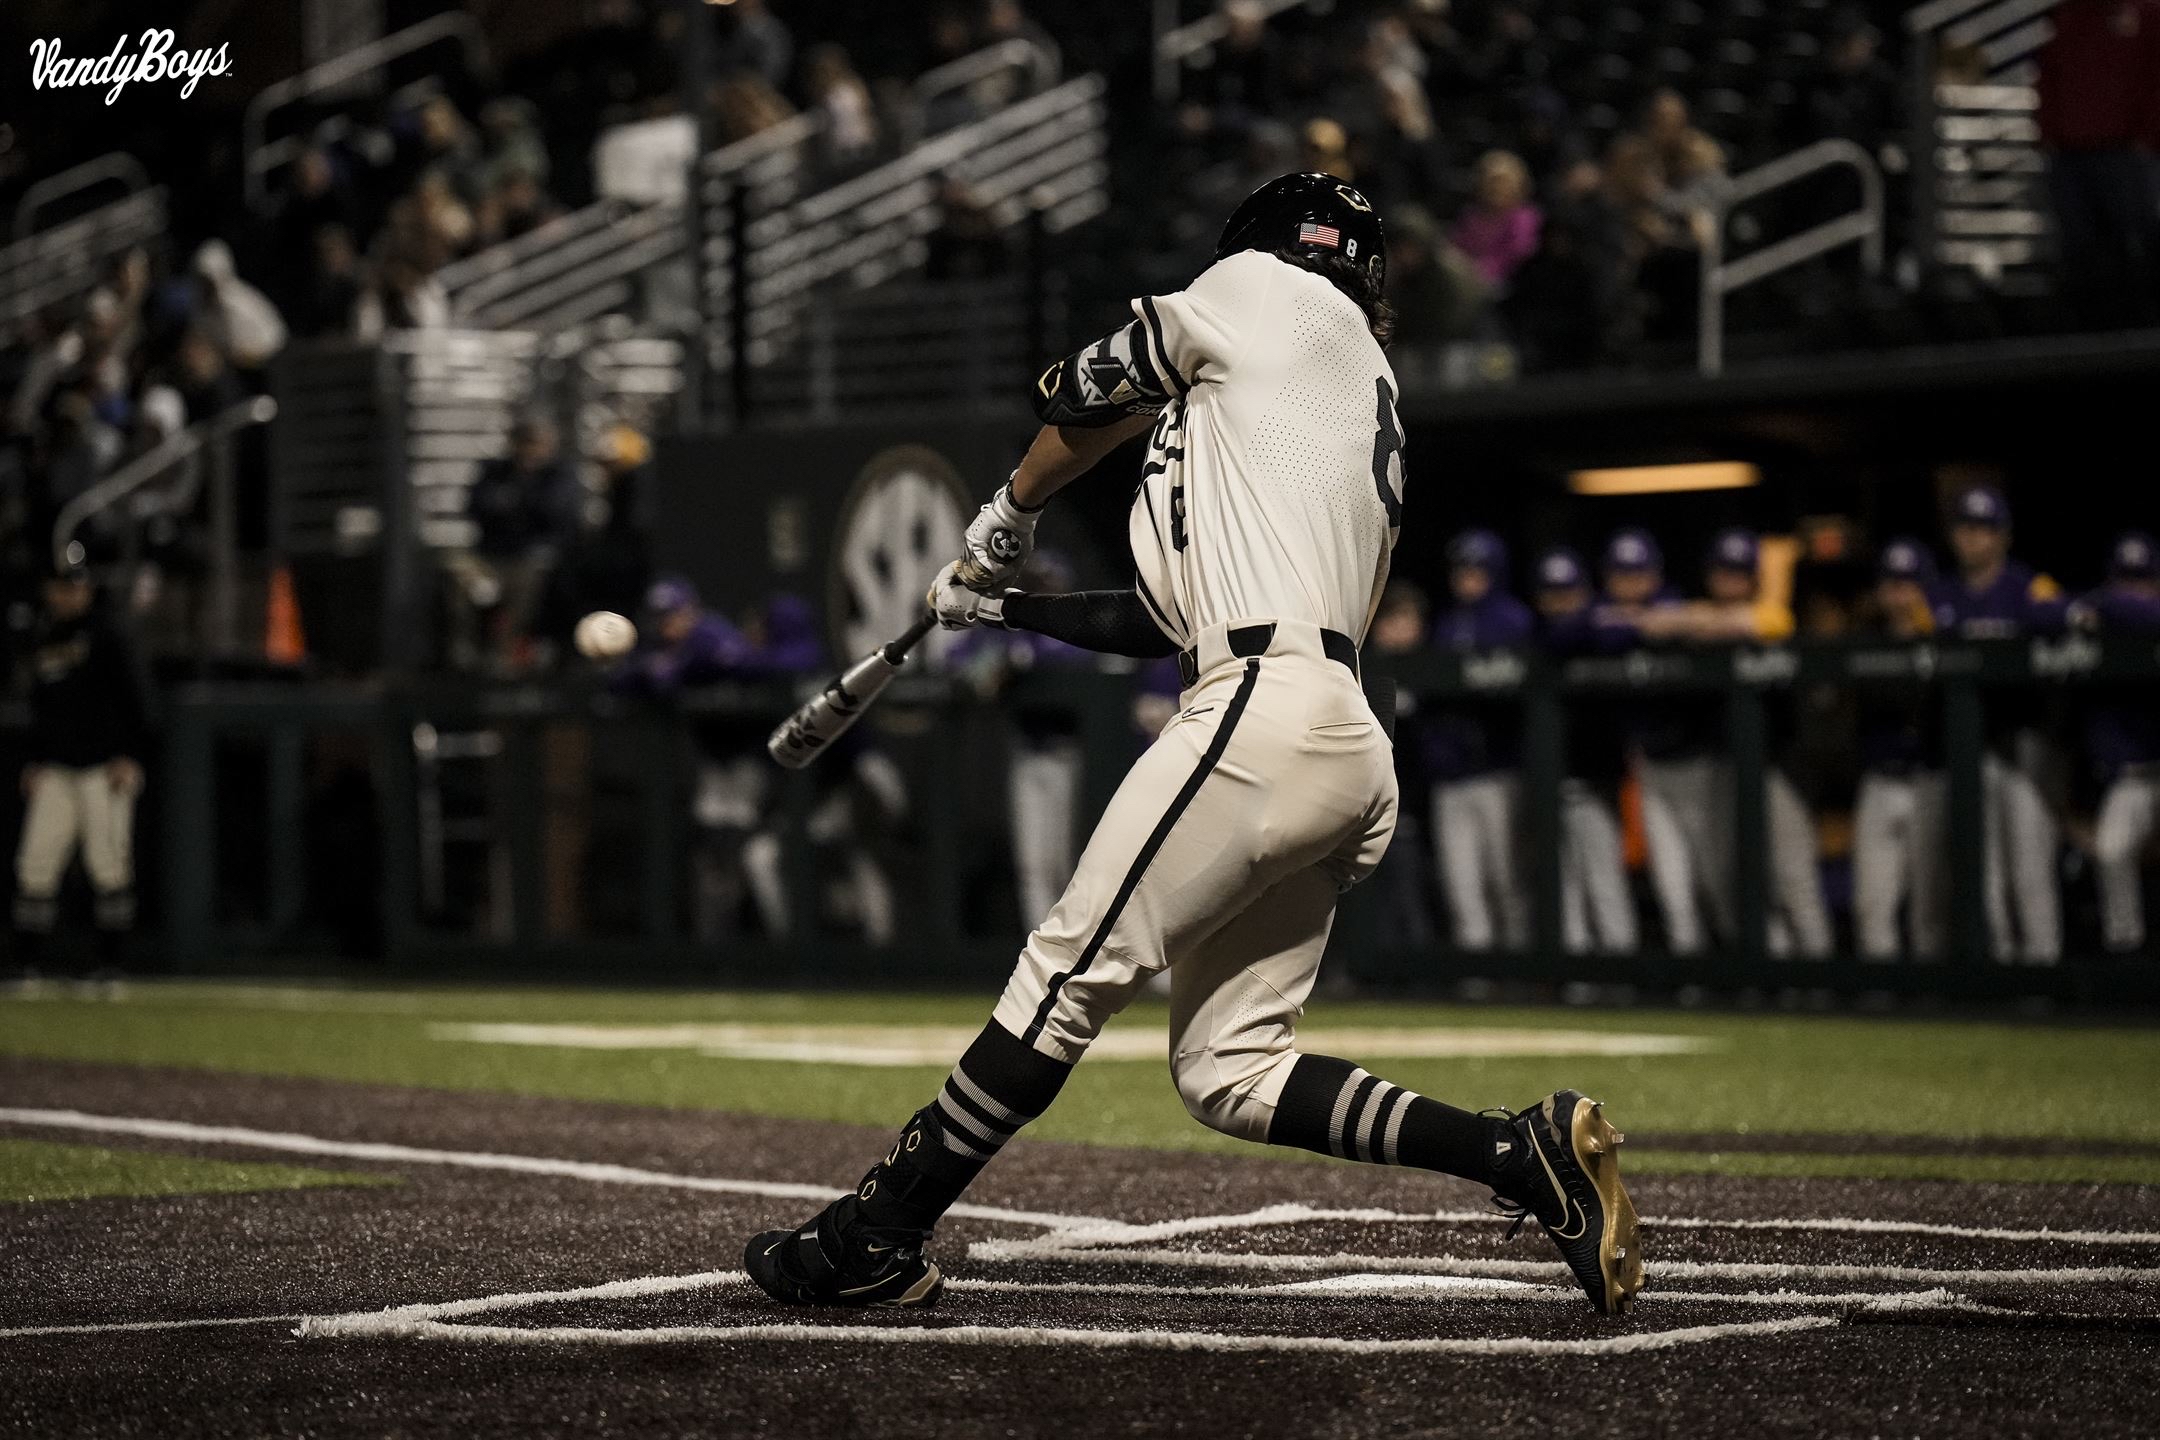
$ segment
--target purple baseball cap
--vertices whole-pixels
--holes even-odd
[[[1556,547],[1541,554],[1536,569],[1536,583],[1540,589],[1555,590],[1577,588],[1587,583],[1586,570],[1580,557],[1570,548]]]
[[[1878,560],[1878,578],[1904,580],[1923,584],[1932,582],[1937,571],[1931,552],[1917,540],[1900,536],[1885,546]]]
[[[1712,569],[1731,570],[1753,574],[1758,566],[1759,549],[1757,538],[1751,531],[1737,527],[1730,527],[1719,532],[1708,551],[1707,564]]]
[[[1646,530],[1630,526],[1615,533],[1606,546],[1603,559],[1604,568],[1609,572],[1622,573],[1660,572],[1663,568],[1662,552],[1655,538]]]
[[[648,610],[656,614],[669,614],[699,606],[699,596],[695,587],[687,578],[677,575],[666,575],[654,581],[646,592],[645,601]]]
[[[2006,498],[2001,491],[1989,486],[1975,486],[1962,491],[1953,503],[1952,520],[1954,524],[1971,524],[2004,529],[2011,523],[2010,509]]]
[[[2142,531],[2129,531],[2118,537],[2110,551],[2109,574],[2112,579],[2150,580],[2160,574],[2160,554],[2151,535]]]

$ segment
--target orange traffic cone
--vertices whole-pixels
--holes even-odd
[[[265,657],[274,664],[298,666],[306,661],[306,646],[299,605],[289,566],[280,564],[271,573],[266,602]]]

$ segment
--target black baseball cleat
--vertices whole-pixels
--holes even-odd
[[[750,1279],[771,1298],[786,1304],[844,1307],[924,1307],[935,1303],[943,1289],[943,1277],[938,1267],[923,1254],[926,1231],[874,1229],[861,1221],[858,1197],[851,1193],[832,1203],[801,1229],[765,1231],[750,1240],[743,1262]]]
[[[1508,1118],[1525,1152],[1518,1156],[1513,1193],[1494,1195],[1504,1212],[1514,1216],[1511,1240],[1528,1218],[1535,1218],[1560,1251],[1593,1305],[1608,1316],[1626,1313],[1645,1284],[1637,1217],[1619,1174],[1616,1150],[1625,1137],[1604,1118],[1600,1103],[1566,1089]]]

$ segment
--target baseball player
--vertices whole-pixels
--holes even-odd
[[[1984,761],[1985,890],[1993,951],[1998,961],[2050,965],[2061,958],[2061,920],[2056,868],[2061,831],[2036,779],[2043,744],[2030,722],[2029,707],[1999,698],[1988,708],[1989,749]],[[1936,598],[1936,629],[1967,640],[2059,633],[2065,627],[2067,603],[2055,581],[2010,558],[2011,514],[2002,492],[1981,485],[1961,492],[1954,501],[1949,532],[1959,574],[1939,588]]]
[[[2107,697],[2088,714],[2085,728],[2087,758],[2103,787],[2094,837],[2096,868],[2102,905],[2103,941],[2108,950],[2125,954],[2143,949],[2146,935],[2141,884],[2142,859],[2160,825],[2160,710],[2148,690]],[[2160,553],[2149,533],[2131,532],[2120,536],[2110,551],[2107,586],[2072,605],[2069,618],[2080,629],[2160,635]]]
[[[43,583],[43,608],[28,660],[30,731],[21,784],[26,804],[18,851],[14,917],[22,955],[33,965],[58,921],[60,885],[71,862],[79,852],[92,886],[102,965],[114,967],[136,914],[132,849],[133,810],[144,779],[141,756],[148,737],[148,684],[131,644],[95,607],[95,590],[77,555],[52,570]]]
[[[1717,835],[1718,803],[1714,757],[1718,741],[1715,702],[1700,696],[1664,696],[1629,701],[1619,706],[1625,731],[1639,755],[1643,825],[1651,887],[1664,923],[1666,943],[1675,954],[1692,955],[1704,949],[1705,931],[1696,895],[1701,891],[1727,934],[1729,905],[1715,879],[1723,840]],[[1603,565],[1605,611],[1610,625],[1631,627],[1642,643],[1681,638],[1677,632],[1651,631],[1662,611],[1678,616],[1684,601],[1665,581],[1662,550],[1649,532],[1629,527],[1609,538]]]
[[[1638,946],[1638,922],[1626,872],[1621,827],[1613,799],[1627,766],[1624,746],[1608,727],[1581,715],[1568,728],[1566,775],[1562,787],[1562,841],[1561,870],[1563,942],[1570,953],[1630,953]],[[1636,643],[1634,628],[1612,622],[1595,607],[1587,568],[1576,552],[1562,547],[1547,551],[1537,563],[1535,596],[1543,643],[1556,656],[1617,653]]]
[[[1677,837],[1686,848],[1685,871],[1701,890],[1720,931],[1730,938],[1738,929],[1732,864],[1735,776],[1732,764],[1723,757],[1715,711],[1697,706],[1686,712],[1691,723],[1661,757],[1645,763],[1646,819],[1653,873],[1659,868],[1661,844],[1669,847]],[[1796,625],[1789,605],[1762,592],[1759,538],[1749,530],[1733,527],[1718,533],[1705,560],[1705,600],[1647,610],[1637,622],[1649,638],[1702,644],[1762,644],[1789,641]],[[1772,953],[1827,959],[1833,943],[1821,886],[1814,825],[1795,785],[1782,769],[1772,764],[1763,776],[1771,907],[1768,941]],[[1651,796],[1678,827],[1650,824]]]
[[[1899,952],[1899,920],[1902,912],[1912,955],[1929,960],[1941,955],[1946,922],[1945,801],[1939,754],[1940,714],[1932,689],[1925,681],[1867,686],[1859,696],[1858,741],[1862,771],[1854,810],[1853,858],[1855,931],[1860,956],[1871,961],[1893,961]],[[1915,539],[1896,539],[1879,556],[1875,593],[1878,633],[1885,640],[1913,642],[1934,634],[1935,564],[1926,547]]]
[[[1362,193],[1324,174],[1272,180],[1231,215],[1212,266],[1183,292],[1137,300],[1132,322],[1043,372],[1034,401],[1044,427],[1013,475],[967,529],[965,558],[938,575],[931,603],[946,625],[1014,625],[1101,652],[1181,656],[1182,707],[1119,787],[1057,904],[1029,938],[1001,1001],[933,1101],[915,1113],[859,1186],[799,1227],[755,1236],[744,1257],[749,1276],[775,1299],[798,1304],[920,1306],[937,1298],[943,1278],[923,1252],[934,1225],[1006,1142],[1050,1104],[1104,1023],[1157,971],[1172,976],[1169,1058],[1177,1088],[1193,1116],[1225,1134],[1357,1160],[1441,1171],[1490,1186],[1509,1213],[1538,1219],[1600,1311],[1621,1311],[1643,1282],[1634,1216],[1611,1152],[1618,1138],[1594,1101],[1564,1090],[1513,1116],[1472,1113],[1408,1091],[1341,1059],[1298,1051],[1294,1029],[1315,977],[1339,893],[1373,870],[1392,833],[1398,798],[1390,745],[1360,687],[1357,648],[1383,589],[1403,504],[1402,429],[1383,343],[1389,330],[1381,223]],[[1045,595],[1000,590],[1026,560],[1043,506],[1124,440],[1152,431],[1129,526],[1137,574],[1133,590]]]
[[[1425,751],[1436,782],[1433,792],[1433,826],[1440,876],[1453,919],[1455,944],[1461,949],[1481,953],[1499,944],[1518,950],[1528,945],[1528,908],[1518,856],[1521,806],[1518,739],[1522,722],[1518,706],[1467,702],[1453,703],[1425,728]],[[1474,529],[1457,537],[1450,547],[1450,586],[1456,604],[1437,621],[1432,643],[1444,652],[1471,653],[1520,647],[1530,640],[1535,625],[1530,609],[1507,591],[1507,549],[1496,534]]]

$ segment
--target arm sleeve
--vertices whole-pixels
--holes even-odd
[[[1173,394],[1150,352],[1150,343],[1138,320],[1049,367],[1038,380],[1033,405],[1038,419],[1047,425],[1102,429],[1132,415],[1150,415],[1159,412]]]
[[[1166,657],[1176,652],[1176,645],[1152,620],[1136,591],[1088,591],[1059,594],[1010,593],[1003,602],[1003,617],[1007,627],[1028,630],[1085,650],[1145,659]]]

